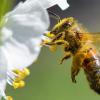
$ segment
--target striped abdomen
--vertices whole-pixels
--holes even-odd
[[[86,74],[87,79],[92,90],[93,89],[96,93],[100,94],[100,55],[93,51],[95,50],[92,49],[91,48],[87,54],[87,56],[84,60],[83,65],[84,70]]]

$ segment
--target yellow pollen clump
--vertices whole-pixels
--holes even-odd
[[[50,33],[49,31],[47,34],[45,34],[47,37],[52,38],[56,35]]]
[[[25,68],[22,70],[17,69],[13,71],[14,73],[18,75],[14,80],[12,86],[13,84],[14,89],[21,88],[25,86],[25,82],[23,81],[26,77],[26,76],[30,75],[30,71],[26,68]]]
[[[30,72],[28,68],[24,68],[23,71],[24,75],[28,76],[29,74],[30,76]]]
[[[53,52],[55,52],[57,49],[57,45],[53,45],[48,48]]]
[[[13,85],[14,89],[21,88],[25,86],[25,82],[24,81],[21,81],[17,82],[13,82]]]

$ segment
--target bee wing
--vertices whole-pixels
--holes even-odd
[[[85,32],[87,33],[79,33],[84,35],[83,38],[82,42],[84,43],[84,42],[88,41],[92,43],[97,49],[99,49],[100,52],[100,32],[91,33]]]
[[[86,42],[88,39],[90,43],[91,42],[100,52],[100,32],[96,32],[94,33],[82,33],[84,34],[84,38],[82,42]]]
[[[97,33],[91,33],[92,35],[92,41],[93,43],[100,52],[100,32],[95,32]]]
[[[97,33],[90,33],[92,34],[93,42],[96,43],[96,41],[99,45],[100,39],[100,32],[95,32]]]

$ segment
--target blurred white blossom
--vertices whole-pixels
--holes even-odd
[[[12,100],[12,97],[8,96],[5,95],[5,90],[6,84],[7,82],[15,88],[23,87],[25,83],[24,82],[23,80],[29,73],[28,69],[26,67],[30,66],[33,62],[35,62],[39,54],[41,47],[40,45],[41,41],[42,34],[48,29],[50,23],[48,14],[46,10],[48,8],[56,4],[60,4],[59,5],[61,4],[57,2],[57,0],[49,0],[50,2],[49,4],[48,0],[26,0],[25,2],[21,2],[16,6],[14,10],[6,14],[2,19],[2,21],[0,25],[0,99],[3,95],[4,98],[8,100]],[[65,9],[68,5],[66,1],[67,6],[65,8],[65,6],[63,7],[62,3],[61,3],[63,9]],[[62,1],[58,0],[59,1],[61,2]],[[65,0],[61,0],[63,1]]]

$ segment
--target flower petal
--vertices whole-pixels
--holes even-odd
[[[5,57],[5,55],[3,51],[4,51],[4,48],[1,47],[0,50],[0,98],[3,96],[5,96],[4,92],[5,90],[7,78],[7,61]]]
[[[12,36],[12,31],[8,30],[7,28],[3,27],[1,31],[0,38],[0,43],[2,46],[4,42]]]
[[[48,27],[49,25],[49,19],[48,14],[44,8],[42,6],[37,0],[33,0],[29,1],[29,0],[27,2],[27,0],[23,3],[21,3],[15,8],[16,9],[6,15],[5,18],[7,18],[7,21],[5,26],[7,29],[12,31],[13,35],[12,34],[13,38],[14,38],[19,41],[24,42],[30,39],[30,38],[37,37],[43,34]]]
[[[41,39],[37,38],[34,38],[27,42],[26,41],[26,45],[25,43],[20,43],[13,38],[9,38],[11,39],[7,40],[3,46],[5,50],[5,52],[4,52],[6,56],[8,62],[8,66],[9,70],[15,69],[18,68],[20,69],[31,65],[34,61],[35,62],[39,54],[41,48],[40,45]]]
[[[2,97],[6,98],[5,92],[6,84],[6,79],[4,79],[0,81],[0,100],[1,100]]]

